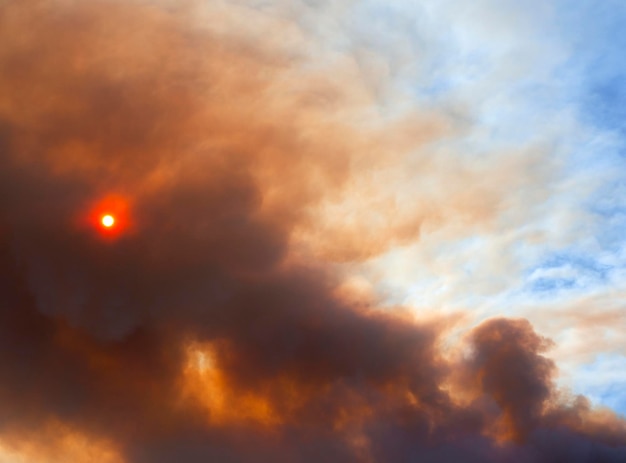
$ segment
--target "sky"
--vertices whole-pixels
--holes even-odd
[[[626,34],[626,5],[621,1],[397,0],[5,0],[0,3],[0,459],[2,463],[347,462],[612,463],[626,461],[626,211]]]

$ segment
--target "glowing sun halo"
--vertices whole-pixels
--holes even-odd
[[[107,214],[102,217],[101,220],[102,225],[107,228],[111,228],[115,223],[115,218],[111,215]]]

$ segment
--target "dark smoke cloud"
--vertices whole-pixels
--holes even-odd
[[[244,35],[225,37],[191,22],[196,4],[174,9],[147,2],[19,0],[2,3],[0,15],[0,437],[10,447],[28,441],[32,457],[53,462],[62,438],[88,439],[84,448],[108,449],[126,463],[218,462],[453,462],[626,462],[626,425],[611,413],[592,410],[584,398],[564,399],[554,387],[555,365],[542,354],[551,345],[522,320],[492,319],[473,330],[466,341],[472,354],[451,361],[440,345],[449,321],[420,323],[399,312],[352,305],[338,295],[339,277],[319,263],[300,263],[291,253],[292,231],[307,220],[306,207],[339,190],[355,172],[350,162],[369,137],[336,115],[336,102],[352,98],[335,83],[292,73],[302,57],[246,40]],[[107,238],[89,221],[89,213],[111,194],[127,202],[129,220],[121,234]],[[110,461],[82,450],[71,455],[72,461]]]

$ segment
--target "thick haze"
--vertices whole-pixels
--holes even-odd
[[[362,38],[357,2],[217,2],[19,0],[0,3],[0,461],[8,463],[393,462],[626,462],[626,420],[556,386],[559,372],[548,351],[556,345],[514,309],[474,324],[471,304],[444,310],[397,304],[384,288],[399,284],[393,269],[381,273],[380,266],[393,265],[393,250],[418,247],[440,233],[452,242],[472,234],[497,232],[503,221],[521,228],[538,211],[527,201],[549,201],[564,164],[544,139],[480,153],[462,152],[461,140],[475,136],[471,102],[420,99],[401,80],[427,72],[430,57],[399,38],[380,33],[381,43]],[[117,213],[118,227],[111,233],[97,226],[100,212]]]

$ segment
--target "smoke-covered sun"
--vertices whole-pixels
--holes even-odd
[[[102,217],[101,220],[102,225],[107,228],[111,228],[115,223],[115,218],[111,215],[107,214]]]

